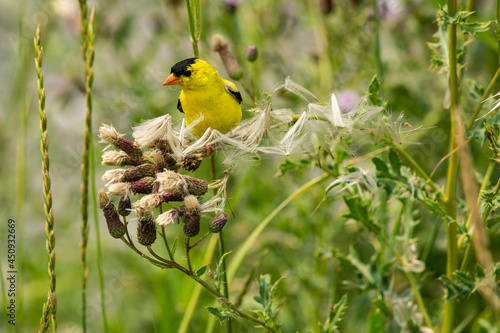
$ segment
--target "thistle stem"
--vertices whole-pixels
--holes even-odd
[[[378,237],[386,244],[396,257],[399,263],[411,286],[420,310],[424,318],[425,323],[428,327],[432,329],[433,325],[422,298],[421,294],[414,277],[413,274],[407,271],[404,266],[405,264],[402,256],[386,237],[383,233],[379,232]]]
[[[500,66],[496,71],[494,75],[480,100],[473,113],[469,119],[467,123],[467,128],[470,130],[474,124],[475,121],[477,116],[481,110],[485,100],[491,93],[493,89],[494,85],[497,81],[499,77],[500,73]],[[499,53],[500,55],[500,50]]]
[[[450,107],[451,133],[450,134],[450,151],[454,151],[457,147],[457,126],[460,126],[460,112],[458,100],[458,95],[457,58],[457,31],[456,24],[453,23],[448,26],[448,48]],[[446,212],[452,219],[456,219],[456,194],[458,174],[459,158],[459,153],[456,151],[451,154],[448,166],[446,189],[444,197],[444,207]],[[451,279],[453,278],[453,272],[457,270],[458,264],[457,227],[456,223],[446,223],[446,230],[447,257],[446,268],[446,276]],[[444,311],[442,325],[442,333],[451,333],[453,330],[456,301],[447,301],[444,306]],[[457,7],[457,0],[447,0],[448,14],[454,17]]]

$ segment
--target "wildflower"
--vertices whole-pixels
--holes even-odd
[[[109,197],[103,189],[100,189],[98,193],[98,200],[99,206],[103,211],[106,222],[110,235],[114,238],[120,238],[124,235],[126,231],[126,227],[121,221],[118,212],[112,203]]]
[[[122,134],[119,134],[113,126],[109,125],[102,125],[99,129],[101,141],[102,142],[110,144],[123,151],[131,157],[131,158],[136,159],[140,158],[142,155],[142,150],[137,147],[133,142],[124,138]]]
[[[344,90],[342,90],[338,92],[337,92],[336,96],[337,98],[338,104],[342,113],[348,113],[354,109],[360,102],[361,97],[360,96],[356,91],[348,89]]]
[[[243,69],[236,59],[232,55],[228,48],[228,44],[223,37],[219,34],[215,34],[212,38],[212,45],[213,51],[218,52],[230,77],[235,80],[240,80],[243,75]]]
[[[254,45],[250,45],[246,48],[245,53],[245,58],[250,62],[254,62],[258,57],[258,50],[256,46]]]
[[[228,219],[226,214],[221,214],[212,219],[212,220],[209,225],[209,230],[213,233],[219,233],[223,228],[227,222]]]

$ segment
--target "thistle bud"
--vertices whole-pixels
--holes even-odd
[[[101,142],[108,143],[123,151],[127,154],[134,159],[140,159],[143,153],[142,150],[137,147],[133,142],[124,138],[122,134],[119,134],[113,126],[109,125],[104,125],[99,128]]]
[[[146,177],[139,180],[129,183],[131,184],[130,189],[132,193],[137,194],[151,194],[152,192],[153,185],[155,180],[153,177]]]
[[[181,221],[186,222],[187,218],[188,218],[186,205],[182,205],[180,206],[171,208],[170,210],[166,212],[159,215],[156,221],[158,224],[163,226],[166,225],[170,224],[174,224],[175,222],[180,223]]]
[[[188,237],[192,237],[197,236],[200,231],[200,222],[198,217],[198,220],[190,218],[186,223],[183,228],[183,230],[186,236]]]
[[[114,238],[120,238],[124,235],[126,231],[126,227],[121,221],[118,212],[112,203],[109,197],[103,189],[100,189],[98,193],[98,202],[99,206],[103,211],[103,212],[110,235]]]
[[[118,213],[122,216],[127,216],[130,214],[131,210],[131,201],[129,196],[127,195],[125,195],[121,197],[121,198],[118,205]]]
[[[256,46],[254,45],[249,45],[246,50],[245,52],[245,56],[248,61],[250,62],[254,62],[258,57],[258,50]]]
[[[145,177],[154,177],[155,175],[155,167],[151,164],[144,164],[128,169],[126,169],[122,177],[122,182],[130,182],[138,180]]]
[[[201,154],[191,154],[184,157],[181,162],[181,168],[182,168],[187,171],[194,171],[198,169],[201,164],[203,160],[203,155]]]
[[[183,229],[186,236],[190,237],[194,237],[199,233],[200,229],[200,220],[201,216],[200,205],[198,199],[191,195],[184,198],[185,202],[187,220],[185,225]]]
[[[156,231],[156,227],[154,221],[152,212],[148,210],[136,209],[137,217],[138,215],[137,232],[137,240],[141,245],[148,246],[152,245],[155,241],[157,236]]]
[[[221,214],[212,219],[212,220],[209,225],[209,228],[210,232],[215,233],[219,233],[223,228],[227,222],[228,219],[226,214]]]
[[[230,77],[235,80],[240,80],[243,75],[243,69],[241,66],[231,53],[228,48],[228,44],[221,35],[217,34],[212,37],[212,44],[214,52],[218,52],[225,67]]]

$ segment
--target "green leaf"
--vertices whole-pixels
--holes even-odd
[[[343,215],[346,217],[351,218],[360,222],[371,231],[377,234],[381,230],[380,226],[376,225],[371,218],[370,207],[371,203],[370,201],[366,202],[362,200],[360,196],[353,196],[349,197],[343,196],[344,201],[349,209],[349,214]]]
[[[199,278],[200,277],[204,274],[208,267],[208,265],[205,265],[198,269],[194,269],[193,272],[193,274],[194,276]]]
[[[447,301],[451,301],[458,298],[463,296],[472,294],[476,289],[476,283],[469,274],[463,272],[457,271],[453,273],[456,280],[452,280],[446,276],[442,276],[439,278],[443,283],[446,289],[447,293]]]
[[[370,101],[375,105],[380,106],[383,104],[381,99],[378,97],[378,93],[380,89],[380,84],[379,80],[376,75],[374,75],[369,85],[368,92],[368,96]]]
[[[384,325],[384,315],[383,313],[378,306],[374,303],[372,306],[368,320],[368,328],[367,332],[370,333],[383,333],[385,332]]]
[[[206,307],[208,311],[218,319],[221,324],[222,324],[224,320],[228,319],[236,317],[234,316],[236,315],[232,312],[225,310],[220,310],[216,307],[213,307],[210,306]]]
[[[285,159],[280,165],[279,163],[277,175],[280,177],[284,175],[287,172],[295,169],[298,168],[298,164],[288,159]]]
[[[319,323],[320,333],[332,333],[337,331],[347,308],[347,296],[345,293],[341,298],[335,305],[331,307],[328,318],[323,325]]]
[[[393,149],[390,149],[389,152],[389,163],[390,161],[392,171],[398,176],[401,177],[401,165],[402,165],[398,155]]]
[[[222,269],[223,265],[222,264],[225,257],[231,253],[232,252],[227,252],[222,255],[216,267],[215,273],[214,273],[213,277],[214,283],[218,291],[219,290],[220,292],[221,285],[222,287],[224,271]]]

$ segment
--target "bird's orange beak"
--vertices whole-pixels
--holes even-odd
[[[172,72],[164,82],[162,85],[164,86],[171,85],[179,85],[180,83],[179,78],[173,73]]]

